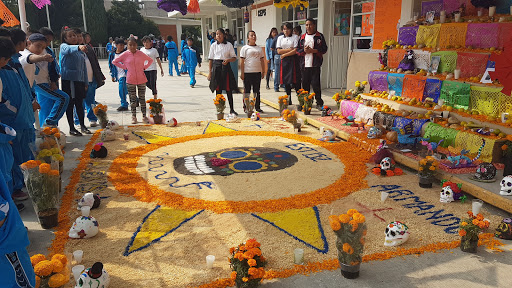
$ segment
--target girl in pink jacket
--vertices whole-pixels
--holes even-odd
[[[137,49],[137,41],[133,36],[128,39],[128,50],[112,61],[114,65],[122,69],[127,70],[127,87],[129,95],[132,115],[132,124],[137,124],[136,109],[137,105],[140,105],[141,110],[143,117],[143,122],[148,123],[148,119],[146,115],[146,111],[145,92],[147,79],[146,79],[144,71],[146,69],[152,64],[153,60],[145,54]],[[137,89],[138,91],[138,99],[137,96]]]

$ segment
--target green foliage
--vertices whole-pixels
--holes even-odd
[[[198,52],[202,54],[202,43],[201,26],[199,25],[183,25],[182,28],[182,33],[186,34],[188,39],[188,37],[192,37],[194,41],[194,45],[198,48]],[[180,35],[177,36],[180,37]]]
[[[93,45],[97,43],[105,43],[108,41],[107,26],[107,14],[104,7],[104,0],[85,0],[84,3],[86,14],[86,22],[88,30],[91,36]]]
[[[112,2],[113,6],[107,11],[108,29],[108,36],[113,37],[127,37],[131,34],[136,35],[141,39],[144,35],[152,34],[156,36],[161,35],[157,25],[152,21],[144,18],[139,12],[139,7],[137,3],[127,0],[121,1]]]

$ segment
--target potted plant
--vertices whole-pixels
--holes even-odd
[[[315,95],[315,93],[311,93],[311,94],[307,91],[303,90],[298,94],[298,98],[300,105],[301,103],[302,110],[306,115],[310,115],[313,104],[313,100]]]
[[[43,163],[38,160],[29,160],[21,165],[22,172],[23,172],[27,189],[32,201],[41,226],[44,229],[55,228],[58,224],[59,182],[59,172],[58,167],[53,167],[47,163]]]
[[[434,176],[439,165],[439,163],[435,158],[431,156],[427,156],[426,158],[422,159],[419,163],[419,173],[418,171],[419,179],[419,186],[423,188],[432,188],[432,183],[434,179]]]
[[[154,122],[154,124],[161,124],[163,123],[163,119],[162,110],[163,106],[161,103],[162,99],[150,99],[145,102],[149,104],[150,113],[150,117],[152,117]]]
[[[507,135],[506,139],[507,139],[506,143],[502,146],[503,154],[503,159],[504,167],[503,176],[505,176],[512,175],[512,135]]]
[[[237,288],[250,288],[257,287],[265,274],[264,268],[266,261],[262,254],[259,243],[254,239],[248,239],[246,242],[235,247],[230,248],[230,256],[229,260],[231,269],[232,269],[231,278],[235,283]]]
[[[35,287],[46,288],[50,287],[52,288],[57,287],[61,287],[68,283],[70,279],[70,275],[69,262],[66,256],[62,254],[54,254],[51,258],[47,259],[44,255],[40,254],[36,254],[30,258],[34,271],[36,275],[36,283]]]
[[[95,114],[99,121],[101,128],[105,129],[106,128],[108,123],[107,112],[108,107],[107,106],[102,104],[97,104],[93,109],[94,114]]]
[[[216,107],[217,115],[217,119],[220,120],[224,119],[224,113],[226,100],[224,96],[221,94],[217,94],[215,99],[213,99]]]
[[[461,243],[460,247],[462,251],[472,253],[476,253],[478,244],[479,234],[485,229],[489,228],[489,221],[485,220],[482,214],[477,214],[476,216],[470,211],[468,211],[468,218],[461,220],[460,225],[459,234],[461,237]]]
[[[334,215],[329,216],[329,222],[337,237],[336,245],[338,252],[338,259],[340,264],[341,274],[348,279],[354,279],[359,277],[360,264],[362,260],[362,256],[364,247],[366,231],[365,216],[354,209],[349,209],[346,214]]]
[[[246,98],[245,95],[243,100],[244,102],[245,111],[247,115],[248,118],[251,118],[252,115],[254,110],[255,104],[254,98],[251,98],[248,94]]]
[[[337,111],[341,110],[340,109],[341,101],[343,100],[340,94],[341,93],[337,93],[331,98],[334,100],[335,100],[337,107]]]
[[[365,92],[365,88],[368,83],[367,81],[356,81],[355,83],[356,89],[353,96],[356,97]]]
[[[284,120],[292,124],[294,128],[294,130],[297,129],[299,133],[300,131],[301,133],[301,123],[298,122],[297,114],[295,110],[293,110],[285,109],[282,114]]]
[[[280,116],[284,110],[287,109],[288,105],[288,96],[286,95],[282,96],[280,96],[278,97],[279,111]]]

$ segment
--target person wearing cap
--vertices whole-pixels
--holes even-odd
[[[64,92],[58,89],[52,89],[50,86],[50,76],[48,63],[53,62],[54,58],[46,52],[47,38],[42,34],[38,33],[34,33],[29,36],[27,48],[21,52],[20,62],[23,67],[30,85],[34,88],[36,94],[37,100],[41,107],[39,115],[40,123],[45,126],[54,127],[58,126],[58,121],[63,117],[69,102],[69,96]]]

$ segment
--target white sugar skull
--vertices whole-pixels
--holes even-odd
[[[501,188],[500,191],[500,195],[511,196],[512,196],[512,175],[508,175],[503,178],[500,184]]]
[[[322,136],[321,140],[326,141],[331,141],[335,140],[336,136],[336,135],[334,131],[329,129],[325,129]]]
[[[397,221],[396,221],[389,223],[385,231],[385,239],[384,246],[388,246],[388,247],[400,245],[404,243],[408,240],[410,233],[408,232],[408,228],[404,223]]]
[[[99,231],[99,227],[98,223],[94,217],[90,216],[86,217],[87,216],[81,216],[76,219],[71,228],[68,234],[70,238],[81,239],[90,238],[95,236]]]
[[[108,288],[110,280],[109,275],[105,269],[103,269],[103,264],[100,262],[96,262],[92,267],[87,269],[83,271],[79,278],[76,282],[75,288],[87,287],[88,288]]]
[[[99,195],[93,195],[95,194],[88,192],[90,193],[85,193],[83,197],[79,200],[77,207],[78,210],[81,210],[82,207],[86,206],[91,208],[92,209],[99,207],[100,203],[100,199]]]
[[[449,203],[454,201],[454,192],[453,192],[451,187],[450,186],[447,186],[443,187],[441,192],[440,193],[440,202],[443,203]]]
[[[104,129],[101,133],[101,141],[104,142],[111,141],[115,140],[115,132],[108,128],[106,129]]]
[[[114,120],[109,120],[107,124],[107,127],[112,130],[116,130],[120,128],[120,125]]]
[[[381,170],[393,170],[395,165],[394,160],[389,157],[386,157],[381,160],[380,165]]]

